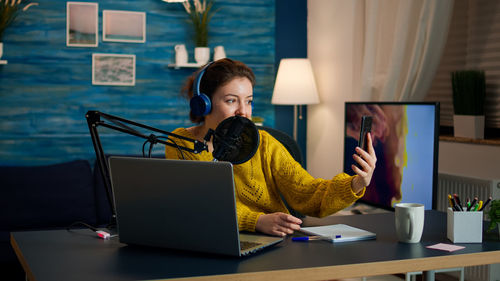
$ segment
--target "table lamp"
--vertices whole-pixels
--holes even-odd
[[[276,79],[271,103],[281,105],[294,105],[293,137],[297,142],[297,112],[298,106],[310,104],[315,104],[319,103],[319,99],[316,85],[310,61],[306,58],[291,58],[287,59],[282,59],[280,62]],[[299,119],[302,119],[302,110],[300,110]]]

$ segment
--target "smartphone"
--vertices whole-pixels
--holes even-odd
[[[359,147],[366,151],[367,149],[367,143],[366,136],[370,131],[371,133],[372,121],[372,116],[362,116],[361,122],[361,126],[359,139],[358,144]]]

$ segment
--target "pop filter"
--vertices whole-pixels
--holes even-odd
[[[214,150],[212,154],[219,161],[227,161],[236,164],[240,164],[250,160],[256,152],[258,148],[260,139],[258,130],[252,121],[247,118],[239,116],[232,116],[222,121],[217,127],[213,136],[213,144]]]

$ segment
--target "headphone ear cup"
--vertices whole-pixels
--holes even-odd
[[[210,98],[206,95],[202,93],[198,94],[200,95],[195,95],[191,98],[190,103],[191,112],[196,116],[205,116],[209,114],[211,110],[211,103]]]

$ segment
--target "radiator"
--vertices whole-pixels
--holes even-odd
[[[472,200],[475,196],[484,201],[490,196],[494,199],[500,199],[500,180],[488,180],[470,177],[439,173],[438,182],[436,208],[440,211],[446,211],[449,205],[448,200],[448,194],[458,194],[462,200],[462,205],[468,197]],[[468,267],[465,268],[464,273],[465,280],[476,281],[496,281],[500,280],[500,276],[499,272],[500,264],[496,264],[492,265],[488,265]],[[484,214],[490,209],[486,206]]]

